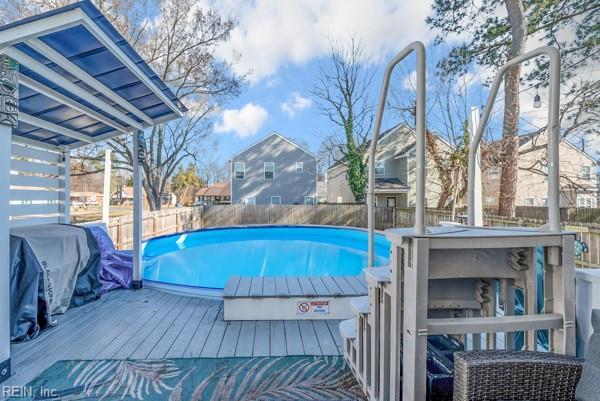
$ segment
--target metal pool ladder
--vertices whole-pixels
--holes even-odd
[[[374,199],[375,175],[374,168],[378,139],[380,135],[381,126],[391,75],[395,67],[411,53],[415,51],[417,58],[416,72],[417,70],[416,131],[416,199],[415,222],[414,229],[416,234],[425,234],[424,214],[425,204],[425,123],[426,89],[426,55],[424,43],[416,41],[411,43],[393,58],[388,64],[385,71],[376,116],[373,135],[370,143],[368,163],[368,189],[367,196],[368,218],[368,267],[374,266],[374,211],[375,204]]]

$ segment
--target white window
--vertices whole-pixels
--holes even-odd
[[[296,173],[303,173],[303,162],[296,162],[295,169],[296,167]]]
[[[375,164],[375,175],[377,176],[381,176],[385,175],[385,162],[383,161],[376,161]]]
[[[234,165],[234,178],[237,180],[244,180],[245,178],[245,163],[243,162],[235,162]]]
[[[532,197],[529,197],[525,198],[525,206],[534,206],[535,199]]]
[[[492,196],[487,196],[486,199],[486,204],[491,205],[493,205],[495,202],[495,198]]]
[[[542,169],[544,176],[544,180],[547,181],[548,179],[548,166],[546,165],[547,166],[543,166]]]
[[[314,205],[315,203],[315,197],[313,196],[305,196],[305,204],[308,205]]]
[[[343,197],[341,196],[337,196],[336,202],[339,204],[343,203]]]
[[[274,163],[272,162],[265,162],[264,165],[264,179],[267,180],[273,180],[274,178]]]
[[[496,179],[500,176],[500,168],[496,166],[494,166],[489,169],[487,174],[489,178]]]
[[[579,196],[577,199],[577,206],[581,208],[592,208],[592,198],[587,196]]]
[[[254,197],[245,197],[244,200],[244,204],[249,205],[255,205],[256,203],[256,198]]]
[[[271,196],[271,204],[274,205],[280,205],[281,203],[281,196]]]
[[[590,180],[591,178],[591,167],[589,166],[582,166],[582,179],[586,180]]]
[[[548,199],[547,197],[543,197],[542,200],[542,206],[544,207],[548,207]]]

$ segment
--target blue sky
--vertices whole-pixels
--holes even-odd
[[[435,62],[446,53],[447,48],[433,46],[432,42],[435,35],[424,22],[431,11],[431,0],[313,0],[309,1],[251,0],[201,0],[198,6],[215,8],[224,15],[234,17],[238,22],[230,40],[217,49],[217,56],[228,60],[235,52],[242,55],[234,71],[241,74],[250,72],[248,83],[239,97],[225,104],[215,117],[214,136],[217,146],[208,157],[223,164],[233,154],[271,132],[276,131],[309,146],[311,150],[317,152],[323,139],[336,128],[319,111],[310,90],[318,74],[318,66],[329,51],[331,41],[346,42],[353,37],[359,40],[365,53],[364,64],[375,69],[375,77],[371,86],[370,100],[374,106],[378,99],[384,65],[393,55],[413,40],[421,40],[426,44],[428,57],[428,75],[432,74]],[[537,126],[544,125],[547,108],[533,109],[534,89],[521,93],[522,126],[524,131],[532,130]],[[480,84],[490,75],[490,71],[473,67],[468,77],[468,105],[480,105],[485,102],[487,89]],[[392,85],[406,95],[412,66],[412,60],[395,75]],[[492,125],[492,132],[499,132],[499,117],[501,110],[499,101]],[[388,112],[383,127],[395,125],[399,120]],[[530,40],[527,48],[539,47],[538,41]],[[429,128],[438,130],[435,114]],[[462,38],[449,37],[449,44],[458,43]],[[545,106],[545,91],[539,90]]]

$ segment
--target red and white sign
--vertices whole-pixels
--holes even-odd
[[[297,301],[297,315],[325,315],[329,314],[329,301]]]

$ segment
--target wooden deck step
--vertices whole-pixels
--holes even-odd
[[[225,286],[223,293],[224,299],[239,298],[255,298],[308,297],[330,297],[361,296],[368,294],[367,284],[365,278],[360,276],[324,276],[276,277],[244,277],[234,276],[230,277]]]
[[[391,274],[389,266],[383,266],[381,267],[364,269],[363,271],[367,280],[371,282],[378,283],[391,282]]]
[[[358,314],[368,314],[370,311],[369,300],[368,296],[360,296],[362,297],[357,297],[352,299],[351,302],[351,306],[353,311]]]

